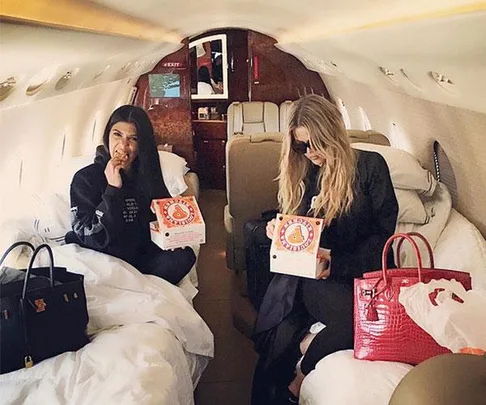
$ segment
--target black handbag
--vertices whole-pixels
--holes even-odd
[[[30,367],[43,360],[68,351],[76,351],[89,342],[86,332],[88,321],[88,315],[83,281],[85,276],[79,274],[68,272],[66,268],[55,267],[52,249],[44,243],[35,249],[33,245],[27,242],[17,242],[8,249],[0,260],[0,268],[7,255],[15,248],[21,246],[29,246],[33,253],[26,271],[10,269],[10,275],[15,274],[10,279],[0,284],[0,374],[6,373],[25,367]],[[45,249],[48,253],[50,261],[49,267],[34,267],[34,262],[39,252]]]

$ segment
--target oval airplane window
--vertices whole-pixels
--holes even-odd
[[[349,114],[346,108],[344,101],[339,98],[336,99],[337,103],[337,106],[339,110],[341,113],[345,126],[346,129],[350,129],[351,128],[351,124]]]
[[[372,128],[370,120],[367,114],[363,108],[364,107],[359,107],[359,112],[361,119],[362,128],[364,131],[371,130]]]
[[[16,81],[14,77],[9,77],[4,81],[0,83],[0,101],[2,101],[8,97],[11,93],[16,85]]]

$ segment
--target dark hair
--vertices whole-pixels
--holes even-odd
[[[160,198],[171,197],[163,180],[159,158],[152,125],[150,119],[147,114],[142,108],[131,105],[125,105],[116,109],[111,115],[105,128],[103,136],[103,143],[106,151],[109,156],[109,136],[111,128],[118,122],[123,122],[132,123],[136,128],[138,140],[138,155],[133,163],[134,169],[138,170],[139,179],[142,188],[145,195],[150,201],[155,198]]]
[[[203,82],[210,84],[211,84],[210,75],[209,70],[207,66],[201,66],[198,70],[198,81]]]

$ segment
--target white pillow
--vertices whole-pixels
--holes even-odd
[[[58,245],[64,244],[64,237],[67,232],[71,230],[70,215],[70,207],[68,195],[48,191],[30,194],[18,193],[15,200],[13,199],[7,212],[2,222],[2,234],[1,238],[6,241],[21,238],[23,240],[30,241],[36,245],[40,243],[50,243]]]
[[[160,164],[164,181],[171,196],[177,196],[183,193],[188,187],[184,179],[184,176],[189,170],[186,165],[186,160],[176,154],[164,151],[158,151],[159,155]]]
[[[434,249],[435,266],[438,268],[452,269],[469,272],[472,278],[472,287],[475,289],[486,289],[486,241],[477,228],[456,210],[452,209],[446,225],[440,236]]]
[[[398,222],[405,223],[423,224],[428,223],[430,218],[426,211],[424,206],[417,193],[415,190],[395,189],[395,194],[399,205]]]
[[[96,154],[92,153],[91,154],[70,158],[54,167],[52,175],[49,182],[49,188],[52,192],[64,195],[69,199],[70,191],[70,186],[75,173],[81,169],[93,163]]]
[[[422,195],[429,196],[433,196],[437,183],[437,181],[429,171],[423,168],[415,157],[409,153],[403,150],[391,147],[366,143],[353,143],[352,146],[357,149],[376,152],[382,155],[386,162],[389,168],[392,181],[395,188],[417,190]]]
[[[68,195],[57,193],[37,193],[32,195],[34,203],[33,207],[34,219],[33,227],[34,233],[42,242],[52,244],[61,245],[65,243],[64,238],[67,232],[71,231],[70,203]]]

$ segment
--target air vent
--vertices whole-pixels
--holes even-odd
[[[105,66],[104,68],[94,75],[93,80],[96,80],[102,76],[110,67],[110,65]]]
[[[13,90],[16,85],[16,81],[14,77],[9,77],[4,81],[0,83],[0,101],[2,101],[5,99],[11,94]]]
[[[379,65],[379,69],[382,74],[392,83],[396,86],[400,85],[399,84],[395,76],[394,72],[387,68],[380,66]]]
[[[74,71],[68,71],[56,82],[55,87],[56,91],[60,90],[65,87],[72,78],[74,74]]]
[[[429,75],[439,87],[451,93],[455,93],[455,87],[453,82],[450,78],[443,74],[437,72],[431,71],[430,70]]]

